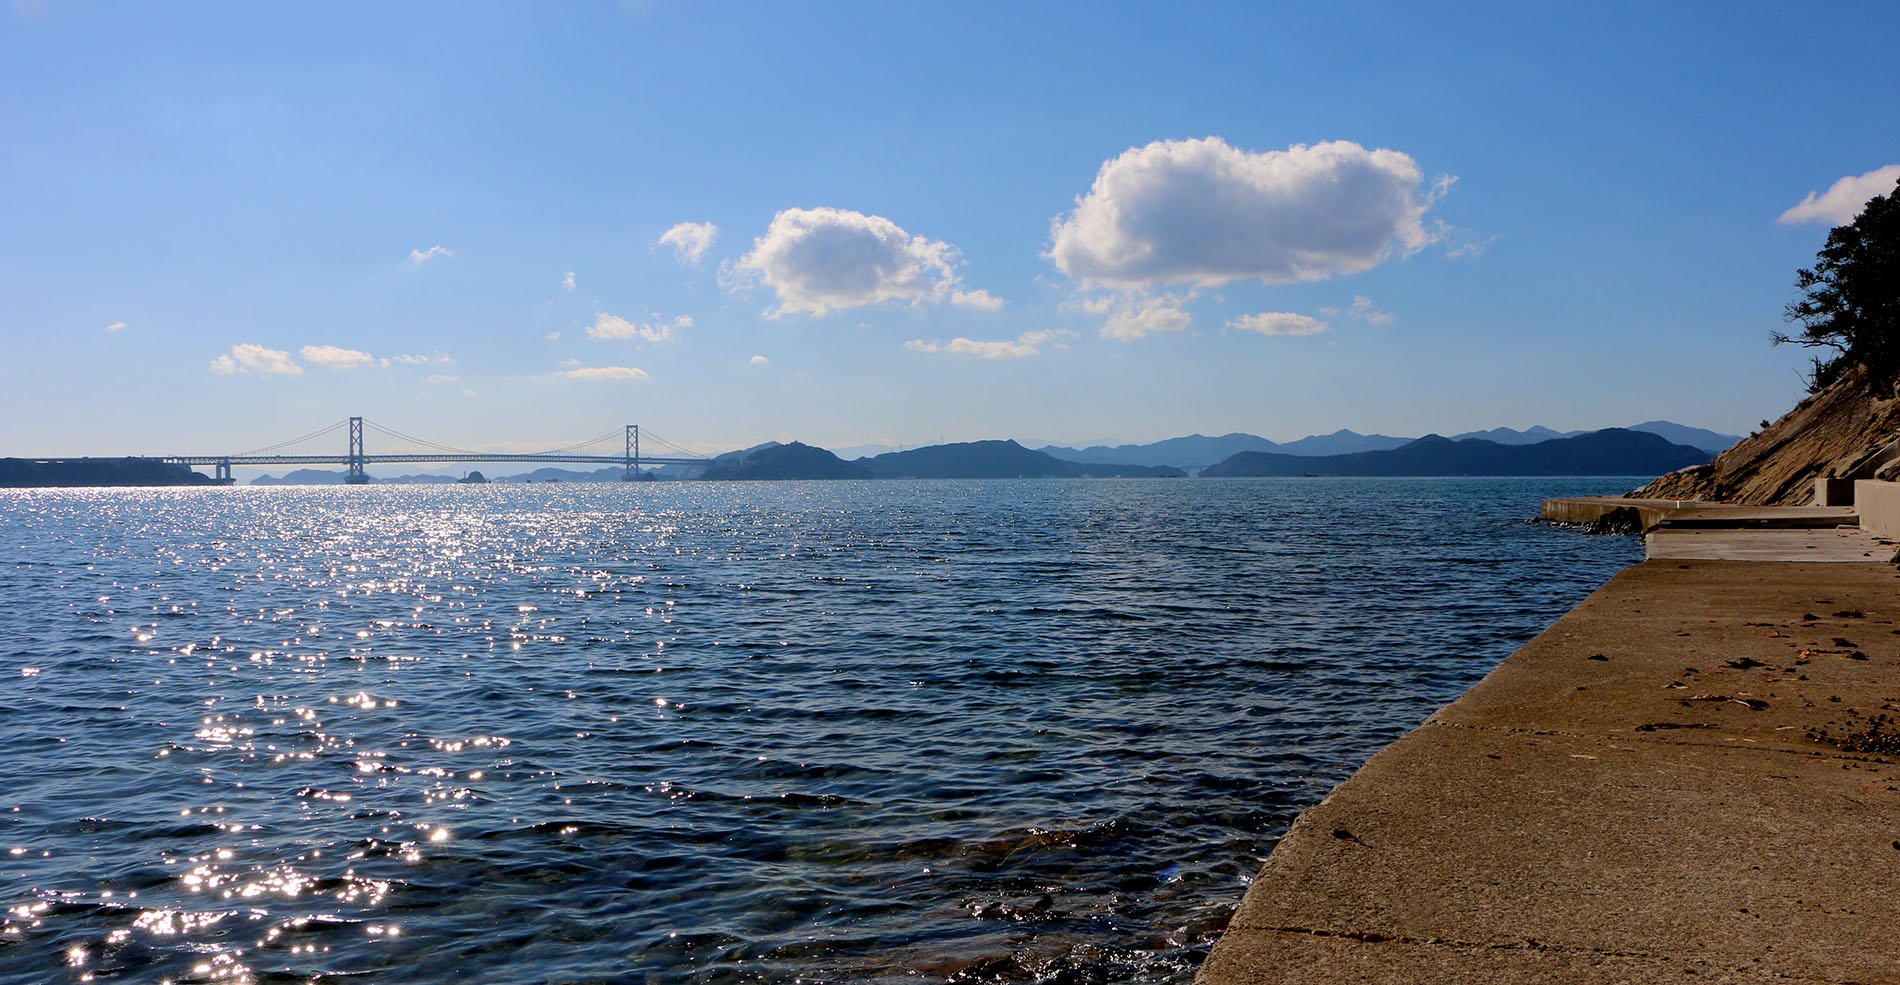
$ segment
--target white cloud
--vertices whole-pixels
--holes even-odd
[[[653,343],[660,343],[678,341],[678,331],[693,327],[694,321],[690,316],[680,315],[668,322],[658,320],[661,316],[652,314],[653,322],[637,323],[610,313],[598,312],[595,323],[586,329],[587,337],[595,339],[620,340],[635,340]]]
[[[656,241],[656,245],[672,246],[680,265],[698,265],[717,237],[717,226],[711,222],[682,222],[666,230]]]
[[[455,383],[460,381],[459,376],[444,374],[437,374],[426,377],[423,381],[426,384],[440,384]]]
[[[123,321],[117,321],[106,326],[103,330],[108,333],[116,333],[124,330],[127,326],[127,322]]]
[[[447,354],[437,350],[432,355],[414,354],[404,354],[393,357],[393,362],[409,365],[453,364],[454,359]]]
[[[574,272],[570,271],[565,274],[562,283],[563,289],[568,292],[572,292],[575,288],[576,284]]]
[[[754,355],[747,361],[752,365],[765,365],[769,364],[769,359],[762,355]]]
[[[970,355],[988,359],[1017,358],[1041,354],[1039,346],[1049,344],[1057,348],[1066,348],[1066,340],[1074,338],[1076,333],[1065,330],[1037,330],[1023,333],[1014,340],[975,340],[963,337],[956,337],[946,342],[915,339],[906,342],[906,348],[924,352]]]
[[[296,375],[304,372],[287,351],[276,350],[252,343],[235,344],[229,353],[218,357],[210,363],[211,370],[223,374],[248,373]]]
[[[1302,314],[1282,312],[1264,312],[1253,314],[1242,315],[1228,321],[1227,327],[1272,336],[1300,336],[1320,334],[1329,331],[1332,327],[1325,321]]]
[[[561,334],[558,330],[545,334],[544,339],[548,341],[557,341],[561,338]]]
[[[1053,221],[1047,258],[1082,285],[1134,289],[1173,282],[1209,286],[1247,278],[1275,284],[1308,281],[1367,270],[1395,255],[1409,255],[1434,241],[1422,218],[1450,182],[1443,178],[1427,190],[1419,166],[1407,154],[1389,149],[1370,150],[1345,140],[1259,153],[1234,148],[1218,137],[1157,141],[1104,162],[1089,192],[1077,199],[1076,209]]]
[[[950,300],[954,305],[990,311],[1000,310],[1006,303],[1004,299],[996,297],[982,289],[967,291],[960,290],[952,292]]]
[[[1394,323],[1395,319],[1391,314],[1378,310],[1368,297],[1362,295],[1354,297],[1349,307],[1343,310],[1335,307],[1320,307],[1320,312],[1330,317],[1343,316],[1374,325],[1388,325]]]
[[[308,362],[333,370],[351,370],[373,365],[377,362],[375,357],[366,352],[329,345],[304,345],[298,352]]]
[[[411,263],[420,264],[432,258],[439,256],[448,257],[453,255],[453,251],[440,245],[434,245],[425,250],[412,250],[408,258]]]
[[[961,257],[951,244],[912,235],[887,218],[836,208],[787,209],[776,214],[764,235],[755,239],[753,249],[721,276],[730,290],[740,290],[762,284],[777,293],[779,306],[766,312],[768,318],[797,313],[821,316],[835,310],[887,302],[910,304],[949,302],[993,310],[1003,302],[983,290],[966,291],[961,284]]]
[[[1861,175],[1844,177],[1838,180],[1822,195],[1811,190],[1803,200],[1780,215],[1776,221],[1785,224],[1808,222],[1824,222],[1830,225],[1848,224],[1858,217],[1868,201],[1876,196],[1886,195],[1895,191],[1896,182],[1900,180],[1900,163],[1887,165]]]
[[[1184,305],[1194,300],[1194,294],[1149,294],[1134,292],[1093,297],[1080,303],[1084,311],[1108,315],[1101,331],[1103,337],[1126,341],[1142,338],[1150,334],[1184,330],[1191,322],[1191,317],[1184,309]]]
[[[587,380],[643,380],[648,378],[648,374],[639,368],[620,366],[597,366],[595,367],[580,367],[559,371],[556,375],[565,378]]]

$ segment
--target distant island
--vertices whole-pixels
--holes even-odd
[[[1540,427],[1469,432],[1448,438],[1435,435],[1414,439],[1340,431],[1283,443],[1239,432],[1218,436],[1190,435],[1139,445],[1029,448],[1014,440],[989,440],[942,444],[846,460],[828,450],[799,442],[770,442],[712,457],[702,463],[665,465],[640,471],[641,480],[787,480],[1024,478],[1102,478],[1377,475],[1634,475],[1663,473],[1708,463],[1716,453],[1709,448],[1729,436],[1661,420],[1630,427],[1563,433]],[[209,477],[151,458],[0,459],[0,486],[213,485]],[[627,475],[623,465],[587,470],[544,467],[518,474],[456,476],[427,473],[378,478],[378,484],[583,483],[621,482]],[[279,476],[263,475],[250,481],[255,485],[318,485],[343,483],[344,471],[304,468]]]
[[[888,453],[862,460],[878,478],[1100,478],[1123,477],[1181,477],[1184,473],[1176,468],[1115,464],[1081,463],[1062,460],[1046,453],[1025,448],[1013,440],[988,440],[932,446],[907,451]]]
[[[182,486],[218,484],[214,479],[181,466],[169,464],[155,458],[119,458],[24,459],[20,458],[0,458],[0,488],[64,487]]]
[[[1196,434],[1144,444],[1098,445],[1078,449],[1062,446],[1044,446],[1040,451],[1071,461],[1170,466],[1185,469],[1200,469],[1247,451],[1309,457],[1330,456],[1399,449],[1419,439],[1378,434],[1360,434],[1344,428],[1325,435],[1312,435],[1282,444],[1257,435],[1237,432],[1213,437]],[[1629,425],[1625,430],[1655,434],[1671,442],[1699,449],[1711,457],[1734,444],[1742,437],[1658,420]],[[1482,439],[1502,445],[1525,445],[1593,433],[1588,431],[1561,432],[1535,424],[1523,430],[1502,427],[1451,435],[1448,440]]]
[[[1613,428],[1565,438],[1558,438],[1525,445],[1507,445],[1479,438],[1455,440],[1431,434],[1395,449],[1328,456],[1305,456],[1243,451],[1202,471],[1206,477],[1320,476],[1438,476],[1639,475],[1660,473],[1708,462],[1711,454],[1701,449],[1671,443],[1656,434]]]

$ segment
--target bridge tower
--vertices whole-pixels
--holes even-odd
[[[215,481],[221,484],[230,484],[234,481],[231,472],[231,464],[228,458],[215,462]]]
[[[640,479],[639,425],[630,424],[625,426],[625,470],[623,474],[623,481],[634,481]]]
[[[348,461],[348,469],[344,481],[349,484],[366,484],[370,481],[364,468],[363,427],[363,417],[355,416],[349,419],[350,427]]]

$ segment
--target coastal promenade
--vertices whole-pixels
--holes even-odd
[[[1288,983],[1807,983],[1900,982],[1900,721],[1900,573],[1890,562],[1895,545],[1853,527],[1762,524],[1699,529],[1693,524],[1648,533],[1649,559],[1620,573],[1449,705],[1383,751],[1297,820],[1276,848],[1198,976],[1201,985]]]

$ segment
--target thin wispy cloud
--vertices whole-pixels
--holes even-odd
[[[1238,316],[1225,323],[1230,328],[1271,336],[1304,336],[1320,334],[1332,330],[1328,322],[1302,314],[1283,312],[1263,312]]]
[[[769,359],[763,355],[752,355],[748,361],[752,365],[757,365],[761,366],[769,364]]]
[[[459,376],[444,374],[435,374],[425,378],[422,382],[426,384],[447,384],[460,382]]]
[[[431,354],[403,354],[392,357],[394,362],[406,365],[441,365],[452,364],[456,361],[448,354],[438,350]]]
[[[435,245],[423,250],[412,250],[408,258],[411,263],[419,265],[433,258],[440,257],[450,257],[454,255],[452,250],[440,245]]]
[[[235,344],[228,353],[211,360],[210,369],[214,372],[227,375],[245,373],[292,375],[302,374],[303,370],[287,351],[271,349],[261,345],[250,343]]]
[[[942,303],[993,311],[1004,302],[984,290],[967,290],[961,282],[961,256],[951,244],[909,233],[888,218],[837,208],[794,209],[777,212],[764,235],[755,239],[753,249],[721,275],[729,290],[742,291],[762,286],[776,293],[778,305],[764,313],[770,318],[799,314],[820,317],[837,310],[884,303],[911,305]]]
[[[330,345],[304,345],[298,352],[306,362],[333,370],[353,370],[376,365],[378,361],[374,356],[367,352]],[[387,365],[388,360],[382,360],[383,365]]]
[[[1329,317],[1344,317],[1374,325],[1388,325],[1394,323],[1394,316],[1376,308],[1370,298],[1362,295],[1354,297],[1350,305],[1345,309],[1334,307],[1320,307],[1319,312]]]
[[[655,244],[672,247],[681,266],[699,265],[717,237],[717,226],[711,222],[682,222],[666,230],[658,239]]]
[[[640,368],[623,366],[582,366],[559,371],[555,375],[563,378],[579,380],[646,380],[650,375]]]
[[[576,284],[574,271],[569,271],[563,276],[562,285],[564,291],[571,293],[575,288]]]
[[[958,336],[947,341],[914,339],[906,342],[906,348],[922,352],[972,356],[989,359],[1021,358],[1041,354],[1043,344],[1057,348],[1066,348],[1066,340],[1074,338],[1076,333],[1066,330],[1036,330],[1023,333],[1013,340],[977,340]]]
[[[1152,334],[1183,331],[1191,325],[1193,319],[1184,307],[1195,299],[1198,293],[1191,291],[1178,293],[1135,291],[1088,295],[1065,303],[1064,307],[1105,317],[1101,333],[1102,337],[1123,341],[1132,341]]]
[[[127,326],[127,322],[123,321],[118,321],[105,326],[103,331],[107,333],[117,333],[123,331]]]
[[[661,317],[656,314],[650,316],[656,320],[649,322],[637,322],[606,312],[598,312],[594,323],[586,328],[587,338],[607,340],[631,340],[657,344],[677,341],[681,330],[693,328],[694,321],[690,316],[680,315],[669,321],[657,320]]]
[[[1782,213],[1776,221],[1782,224],[1794,224],[1812,222],[1840,225],[1852,223],[1872,198],[1894,193],[1900,178],[1900,163],[1887,165],[1860,175],[1843,177],[1834,182],[1825,193],[1809,192],[1803,200]]]

